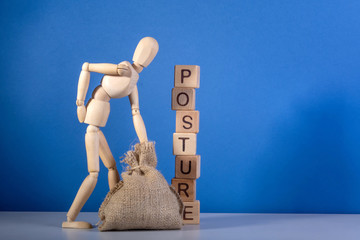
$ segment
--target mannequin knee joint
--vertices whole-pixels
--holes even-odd
[[[99,128],[95,126],[90,125],[87,127],[87,131],[85,132],[90,133],[95,133],[99,131]]]
[[[98,177],[98,172],[91,172],[88,174],[92,177],[97,179]]]

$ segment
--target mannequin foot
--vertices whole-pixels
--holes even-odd
[[[82,221],[66,221],[62,223],[62,228],[67,228],[84,229],[91,229],[92,227],[92,225],[90,223]]]

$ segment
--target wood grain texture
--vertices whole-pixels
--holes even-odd
[[[195,110],[195,89],[187,88],[173,88],[172,91],[172,110]]]
[[[197,145],[196,134],[192,133],[174,133],[173,136],[173,155],[196,155],[196,147]]]
[[[175,65],[174,74],[174,87],[193,88],[199,88],[200,86],[200,67],[196,65]]]
[[[200,222],[200,201],[196,200],[198,201],[190,202],[184,202],[183,223],[186,224],[199,224]]]
[[[198,133],[199,131],[199,119],[200,115],[199,111],[176,111],[176,132],[179,133]]]
[[[200,159],[201,159],[199,155],[195,155],[191,156],[192,155],[188,156],[176,156],[175,159],[175,178],[196,179],[200,177]]]
[[[191,202],[196,200],[196,180],[192,179],[183,179],[173,178],[172,181],[172,185],[180,196],[183,202]]]

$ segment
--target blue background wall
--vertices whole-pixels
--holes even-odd
[[[1,110],[0,125],[1,139],[0,210],[67,211],[83,179],[87,174],[84,140],[86,125],[77,121],[75,104],[78,78],[83,61],[117,63],[131,58],[138,41],[146,35],[158,39],[160,50],[153,63],[141,73],[139,83],[141,111],[147,127],[149,138],[157,142],[158,168],[169,182],[174,175],[174,158],[172,154],[172,134],[175,129],[175,112],[170,109],[174,64],[196,64],[201,66],[201,87],[197,91],[196,107],[201,113],[200,132],[198,136],[198,152],[202,157],[202,176],[197,182],[197,198],[201,200],[201,212],[265,212],[360,213],[360,14],[360,1],[325,1],[23,1],[1,1],[0,96]],[[107,126],[103,129],[116,160],[136,141],[128,99],[111,100],[112,109]],[[101,165],[99,182],[83,211],[96,211],[108,190],[106,169]],[[101,74],[92,74],[89,93],[100,82]],[[123,167],[118,161],[118,168],[122,171]]]

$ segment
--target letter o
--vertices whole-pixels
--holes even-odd
[[[177,97],[177,104],[181,106],[186,106],[189,102],[189,97],[187,93],[183,92],[182,92],[178,94]],[[184,95],[186,99],[185,104],[182,104],[183,100],[185,100],[184,97],[182,97],[180,96]]]

